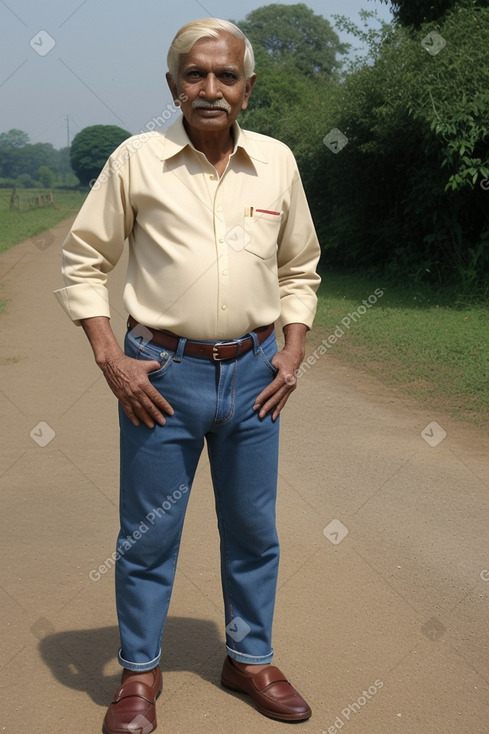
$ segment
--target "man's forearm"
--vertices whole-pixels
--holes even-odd
[[[103,316],[85,319],[80,322],[83,329],[89,340],[91,346],[93,350],[95,359],[99,367],[103,368],[111,360],[120,358],[124,354],[116,339],[111,327],[109,318]]]

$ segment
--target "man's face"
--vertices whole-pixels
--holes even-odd
[[[250,94],[256,78],[254,74],[248,81],[245,77],[243,61],[245,45],[242,40],[229,33],[221,33],[217,39],[204,39],[196,43],[188,53],[180,57],[179,73],[176,82],[167,73],[167,80],[175,100],[182,94],[186,95],[186,101],[181,103],[182,111],[188,126],[203,132],[217,132],[229,129],[236,119],[240,111],[247,108]]]

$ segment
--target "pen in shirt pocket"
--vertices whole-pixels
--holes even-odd
[[[254,213],[261,214],[267,214],[275,216],[280,216],[281,212],[270,210],[260,209],[252,207],[247,207],[249,208],[245,208],[245,217],[253,217]]]

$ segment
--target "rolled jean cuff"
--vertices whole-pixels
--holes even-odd
[[[118,655],[118,660],[122,667],[135,672],[142,672],[151,671],[159,665],[161,657],[161,650],[156,658],[149,662],[145,663],[135,663],[125,660],[122,656],[122,649],[120,649]]]
[[[226,644],[226,650],[228,655],[235,660],[242,663],[247,664],[265,664],[270,663],[273,657],[274,653],[273,649],[268,655],[262,656],[257,656],[247,655],[236,651],[230,648]]]

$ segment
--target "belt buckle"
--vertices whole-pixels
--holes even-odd
[[[219,357],[219,348],[223,346],[233,346],[238,347],[239,341],[229,341],[227,342],[218,342],[213,345],[212,350],[212,357],[213,361],[218,362],[223,361],[231,357]]]

